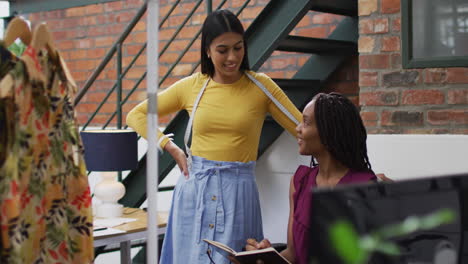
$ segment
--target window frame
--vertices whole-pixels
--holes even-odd
[[[401,30],[402,52],[402,65],[404,69],[419,68],[434,68],[457,67],[468,67],[468,56],[448,56],[433,58],[414,58],[412,52],[413,48],[412,33],[412,4],[413,0],[401,0]]]

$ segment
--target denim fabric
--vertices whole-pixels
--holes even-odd
[[[165,237],[162,250],[160,264],[210,263],[207,253],[208,245],[202,239],[208,239],[218,241],[227,245],[236,251],[240,251],[245,244],[247,238],[263,239],[262,223],[258,191],[254,174],[255,162],[242,163],[236,162],[211,161],[200,157],[193,156],[189,180],[181,175],[175,188]],[[230,263],[225,257],[211,249],[213,259],[216,264]]]

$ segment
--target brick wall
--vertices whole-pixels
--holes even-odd
[[[56,45],[65,59],[79,87],[82,88],[85,82],[144,2],[143,0],[126,0],[53,11],[30,14],[29,18],[34,25],[40,22],[46,22],[53,33]],[[189,45],[192,38],[200,29],[206,15],[206,4],[202,3],[195,11],[195,14],[160,58],[159,74],[160,78],[166,74],[185,48]],[[115,84],[116,76],[116,60],[113,59],[77,107],[79,122],[83,125],[101,102],[109,89]],[[260,70],[273,78],[290,78],[307,61],[308,55],[276,51],[264,64]],[[342,17],[321,13],[310,12],[307,16],[302,19],[291,34],[296,35],[315,37],[325,37],[329,35],[340,21]],[[358,99],[358,61],[356,57],[351,59],[334,74],[327,86],[328,91],[337,90],[348,95],[357,103]],[[200,58],[200,43],[198,39],[191,46],[187,54],[181,58],[181,62],[171,71],[160,87],[163,89],[194,71],[199,71],[198,63]],[[159,37],[160,38],[159,49],[163,48],[190,11],[195,8],[196,0],[182,0],[169,18],[162,26]],[[125,42],[123,46],[123,65],[124,69],[146,41],[146,16],[144,16]],[[123,81],[124,95],[131,90],[140,77],[146,70],[146,56],[145,52],[128,73]],[[246,9],[241,13],[240,18],[246,29],[269,1],[267,0],[251,0]],[[115,94],[114,93],[95,118],[91,124],[96,125],[105,123],[115,108]],[[143,81],[124,107],[124,113],[146,98],[145,81]],[[168,0],[160,0],[160,18],[164,17],[170,9],[174,1]],[[233,0],[228,2],[222,6],[236,12],[245,1]],[[161,123],[167,123],[172,116],[160,118]],[[220,0],[213,0],[213,9],[219,5]],[[116,124],[114,119],[110,124]]]
[[[468,68],[443,68],[403,69],[401,62],[401,23],[400,0],[359,0],[359,77],[361,114],[370,133],[427,134],[468,134]]]
[[[124,29],[135,15],[144,1],[138,0],[126,0],[53,11],[30,14],[29,18],[33,26],[40,22],[46,22],[52,32],[57,49],[60,51],[80,89],[82,88],[85,82],[102,60]],[[114,86],[116,78],[116,62],[114,58],[98,78],[76,109],[80,125],[84,124],[102,101],[108,90]],[[128,64],[131,57],[146,41],[146,19],[139,22],[123,46],[123,61],[124,67]],[[136,81],[146,69],[146,58],[142,57],[136,61],[136,66],[128,72],[127,77],[123,80],[124,94],[134,85]],[[116,108],[116,97],[115,93],[110,96],[109,103],[104,104],[100,112],[93,120],[92,125],[103,124],[109,119],[110,115]],[[145,98],[144,90],[139,90],[131,97],[132,101],[141,100]],[[131,105],[123,107],[126,112]],[[115,124],[115,120],[110,124]]]

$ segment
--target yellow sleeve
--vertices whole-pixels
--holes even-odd
[[[185,96],[189,94],[185,92],[192,87],[195,78],[193,75],[183,79],[175,83],[168,88],[158,94],[158,116],[163,116],[184,109],[186,98]],[[128,114],[126,120],[127,125],[133,129],[144,138],[147,138],[147,115],[148,101],[145,100],[133,108]],[[169,142],[170,138],[166,136],[159,130],[158,133],[159,145],[161,149]]]
[[[274,82],[271,78],[264,74],[257,74],[256,78],[264,84],[266,88],[270,91],[274,98],[276,98],[282,106],[283,105],[300,123],[302,120],[302,114],[295,106],[280,87]],[[268,110],[276,121],[293,136],[296,137],[296,124],[278,108],[274,102],[270,100],[268,106]]]

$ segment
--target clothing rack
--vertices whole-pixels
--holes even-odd
[[[147,185],[148,215],[147,221],[148,225],[147,255],[147,263],[158,263],[158,242],[157,203],[158,171],[158,161],[157,134],[158,126],[157,103],[158,78],[158,74],[147,74],[147,81],[148,115],[148,128],[147,137],[148,141],[147,164],[146,181]],[[147,29],[147,41],[148,45],[147,52],[147,73],[159,73],[158,64],[159,50],[158,46],[159,34],[159,7],[158,0],[148,0]]]
[[[148,74],[147,79],[148,115],[148,151],[147,155],[148,161],[148,167],[146,179],[147,185],[148,213],[148,235],[147,246],[151,249],[158,249],[157,205],[158,167],[157,131],[158,127],[157,103],[158,79],[157,74]],[[27,23],[21,17],[15,17],[9,24],[6,30],[4,40],[7,46],[11,45],[18,38],[26,45],[30,45],[36,50],[46,49],[51,56],[55,56],[56,50],[51,35],[45,23],[39,24],[32,33]],[[158,46],[159,22],[157,18],[159,17],[159,5],[157,0],[148,0],[147,33],[148,45],[147,68],[147,72],[158,72]],[[158,250],[147,250],[147,259],[148,263],[158,263]]]

